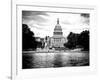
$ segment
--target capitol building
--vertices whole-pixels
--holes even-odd
[[[48,36],[48,37],[46,41],[46,46],[50,48],[56,48],[54,47],[59,48],[64,47],[64,43],[68,42],[67,41],[67,38],[63,37],[63,32],[59,21],[59,17],[57,20],[57,23],[54,29],[53,36],[51,37]]]

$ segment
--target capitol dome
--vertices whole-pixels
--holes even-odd
[[[60,47],[58,48],[64,47],[64,43],[66,42],[66,38],[64,37],[63,36],[62,28],[61,27],[59,23],[59,17],[57,20],[57,23],[54,29],[53,35],[50,39],[50,47],[57,47],[55,48]]]
[[[57,20],[57,23],[54,29],[54,35],[62,35],[63,34],[62,31],[61,25],[59,23],[59,17]]]

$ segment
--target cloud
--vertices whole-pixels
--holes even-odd
[[[84,13],[80,14],[81,18],[81,22],[84,24],[85,24],[89,25],[90,23],[90,14],[84,14],[86,13],[82,14]]]
[[[66,20],[67,21],[62,21],[62,24],[68,25],[72,24],[70,22]]]
[[[30,16],[34,15],[32,16],[40,15],[44,15],[48,16],[49,15],[45,13],[47,12],[39,11],[22,11],[22,16]]]
[[[83,30],[83,28],[87,28],[89,27],[88,23],[89,25],[89,14],[77,14],[61,13],[57,13],[51,12],[53,13],[49,12],[37,11],[23,11],[22,14],[22,18],[23,22],[22,20],[23,23],[28,25],[30,28],[35,34],[35,36],[44,37],[47,35],[48,36],[53,36],[53,32],[56,24],[57,24],[57,18],[59,18],[60,24],[61,25],[64,36],[67,36],[68,35],[70,31],[77,32],[79,32]]]
[[[22,11],[22,15],[23,23],[27,23],[27,24],[32,20],[36,22],[36,21],[40,23],[42,22],[46,22],[48,20],[42,17],[43,16],[47,16],[49,15],[45,12],[39,11]]]
[[[81,16],[85,18],[89,18],[90,16],[90,15],[86,13],[82,13]]]

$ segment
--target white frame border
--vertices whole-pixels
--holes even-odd
[[[92,41],[90,42],[93,42],[97,39],[95,35],[97,35],[96,32],[96,21],[95,19],[97,19],[96,16],[97,18],[96,13],[96,8],[93,6],[83,6],[69,5],[65,6],[67,5],[56,4],[56,7],[55,4],[44,4],[44,3],[40,5],[37,5],[37,3],[32,3],[18,2],[13,1],[12,4],[12,16],[11,14],[12,18],[11,16],[12,20],[12,28],[11,26],[12,34],[11,32],[12,38],[11,36],[12,40],[12,49],[11,58],[12,56],[11,63],[11,67],[12,65],[11,70],[11,72],[12,80],[22,78],[23,80],[22,76],[23,78],[22,74],[20,77],[19,74],[17,72],[18,68],[16,68],[18,62],[16,58],[16,53],[18,52],[16,52],[18,48],[15,46],[19,46],[15,43],[19,43],[17,41],[17,37],[18,35],[16,31],[18,29],[16,28],[18,24],[17,23],[17,15],[16,10],[17,12],[17,6],[29,5],[30,6],[35,5],[33,6],[48,7],[65,8],[68,8],[79,9],[77,8],[82,9],[87,9],[92,10],[93,14],[92,15],[93,17],[89,20],[93,19],[92,22],[93,22],[92,26],[95,26],[95,27],[91,27],[93,28],[92,31],[92,38],[95,38],[90,40]],[[94,59],[92,55],[93,60],[93,64],[94,62],[95,64],[96,65],[92,64],[93,65],[94,65],[93,67],[87,68],[87,69],[84,73],[84,70],[82,73],[85,74],[91,73],[89,74],[97,72],[97,67],[96,69],[97,65],[97,62],[96,64],[97,59],[96,61],[97,53],[96,55],[95,54]],[[67,75],[71,75],[77,73],[77,74],[79,74],[82,72],[77,72],[79,73],[75,72],[75,73],[73,71],[69,74],[65,74]],[[37,70],[38,71],[40,71],[41,76],[42,74],[41,72],[42,70],[46,72],[49,71],[44,69],[39,70],[41,69]],[[60,69],[59,67],[59,72],[62,72],[62,68]],[[51,72],[48,73],[52,74],[53,69],[51,69]],[[95,43],[92,45],[95,45],[96,48],[96,44]],[[96,49],[94,51],[96,54],[97,52],[96,53]],[[50,76],[49,76],[45,75],[48,77],[52,77]],[[58,74],[54,75],[51,75],[54,76],[55,76]],[[72,69],[74,70],[76,68]],[[71,70],[66,70],[69,71]],[[40,76],[35,76],[38,77]],[[33,78],[35,77],[30,77]],[[92,47],[95,48],[93,46]],[[63,73],[62,75],[64,75]],[[87,72],[88,71],[90,72]]]

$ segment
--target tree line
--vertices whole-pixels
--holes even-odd
[[[35,38],[34,34],[30,29],[27,24],[22,24],[22,50],[36,50],[37,47],[42,47],[42,42],[36,41],[36,36]]]
[[[78,34],[71,32],[69,34],[67,38],[68,41],[64,44],[65,47],[69,49],[82,48],[82,50],[89,51],[89,32],[90,31],[87,30],[83,31],[79,34]],[[22,50],[36,50],[36,48],[41,47],[39,48],[44,48],[44,44],[43,46],[41,40],[40,42],[36,40],[36,37],[34,36],[34,32],[31,31],[27,24],[22,24]],[[47,37],[44,38],[47,39]]]
[[[79,34],[78,34],[71,32],[70,33],[67,38],[68,42],[64,44],[65,47],[70,49],[81,48],[83,49],[81,50],[89,51],[89,30],[84,30],[86,31],[83,31]]]

